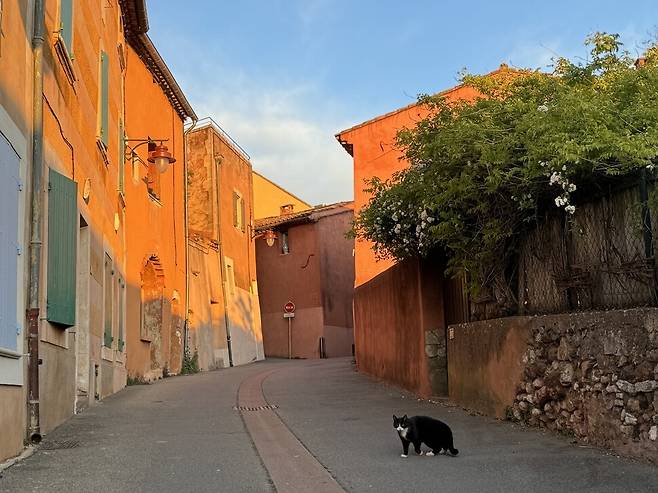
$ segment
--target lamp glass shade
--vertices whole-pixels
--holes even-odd
[[[159,156],[154,158],[155,165],[160,173],[165,173],[169,165],[169,164],[170,159],[164,156]]]
[[[274,233],[275,232],[270,230],[265,232],[264,236],[266,243],[268,247],[272,247],[274,244],[276,238],[276,234]]]

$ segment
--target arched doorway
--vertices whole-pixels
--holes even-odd
[[[145,262],[141,275],[142,280],[141,293],[141,340],[150,343],[150,370],[161,370],[165,364],[163,356],[163,326],[164,304],[164,273],[159,259],[156,255],[152,255]]]

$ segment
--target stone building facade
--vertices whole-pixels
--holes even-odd
[[[187,134],[188,200],[189,216],[189,287],[190,291],[189,342],[190,354],[197,353],[200,368],[205,370],[243,364],[264,359],[253,234],[253,202],[252,167],[247,154],[214,121],[207,119]]]

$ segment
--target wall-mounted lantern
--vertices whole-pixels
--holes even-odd
[[[168,141],[168,139],[151,139],[150,137],[145,139],[124,139],[125,153],[124,160],[133,159],[138,156],[136,150],[136,149],[145,144],[154,144],[154,148],[149,153],[148,162],[154,164],[160,173],[164,173],[170,164],[174,164],[176,160],[163,143]],[[137,143],[131,147],[128,143],[131,142]]]
[[[274,244],[277,237],[276,233],[272,230],[267,230],[263,232],[257,231],[252,234],[252,239],[259,238],[257,237],[261,237],[266,240],[265,241],[268,247],[272,247]]]

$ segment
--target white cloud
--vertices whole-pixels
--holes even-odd
[[[328,203],[344,200],[351,200],[353,196],[352,159],[342,148],[334,137],[335,132],[351,125],[335,116],[335,108],[331,101],[321,100],[312,83],[292,85],[280,81],[283,88],[266,82],[261,85],[242,73],[216,66],[206,65],[190,79],[180,78],[186,89],[186,93],[199,117],[211,116],[250,156],[254,169],[311,204]]]
[[[550,68],[554,59],[563,56],[569,56],[570,53],[561,52],[561,48],[559,43],[555,41],[544,43],[525,43],[514,48],[510,54],[506,58],[513,67],[546,70]]]

